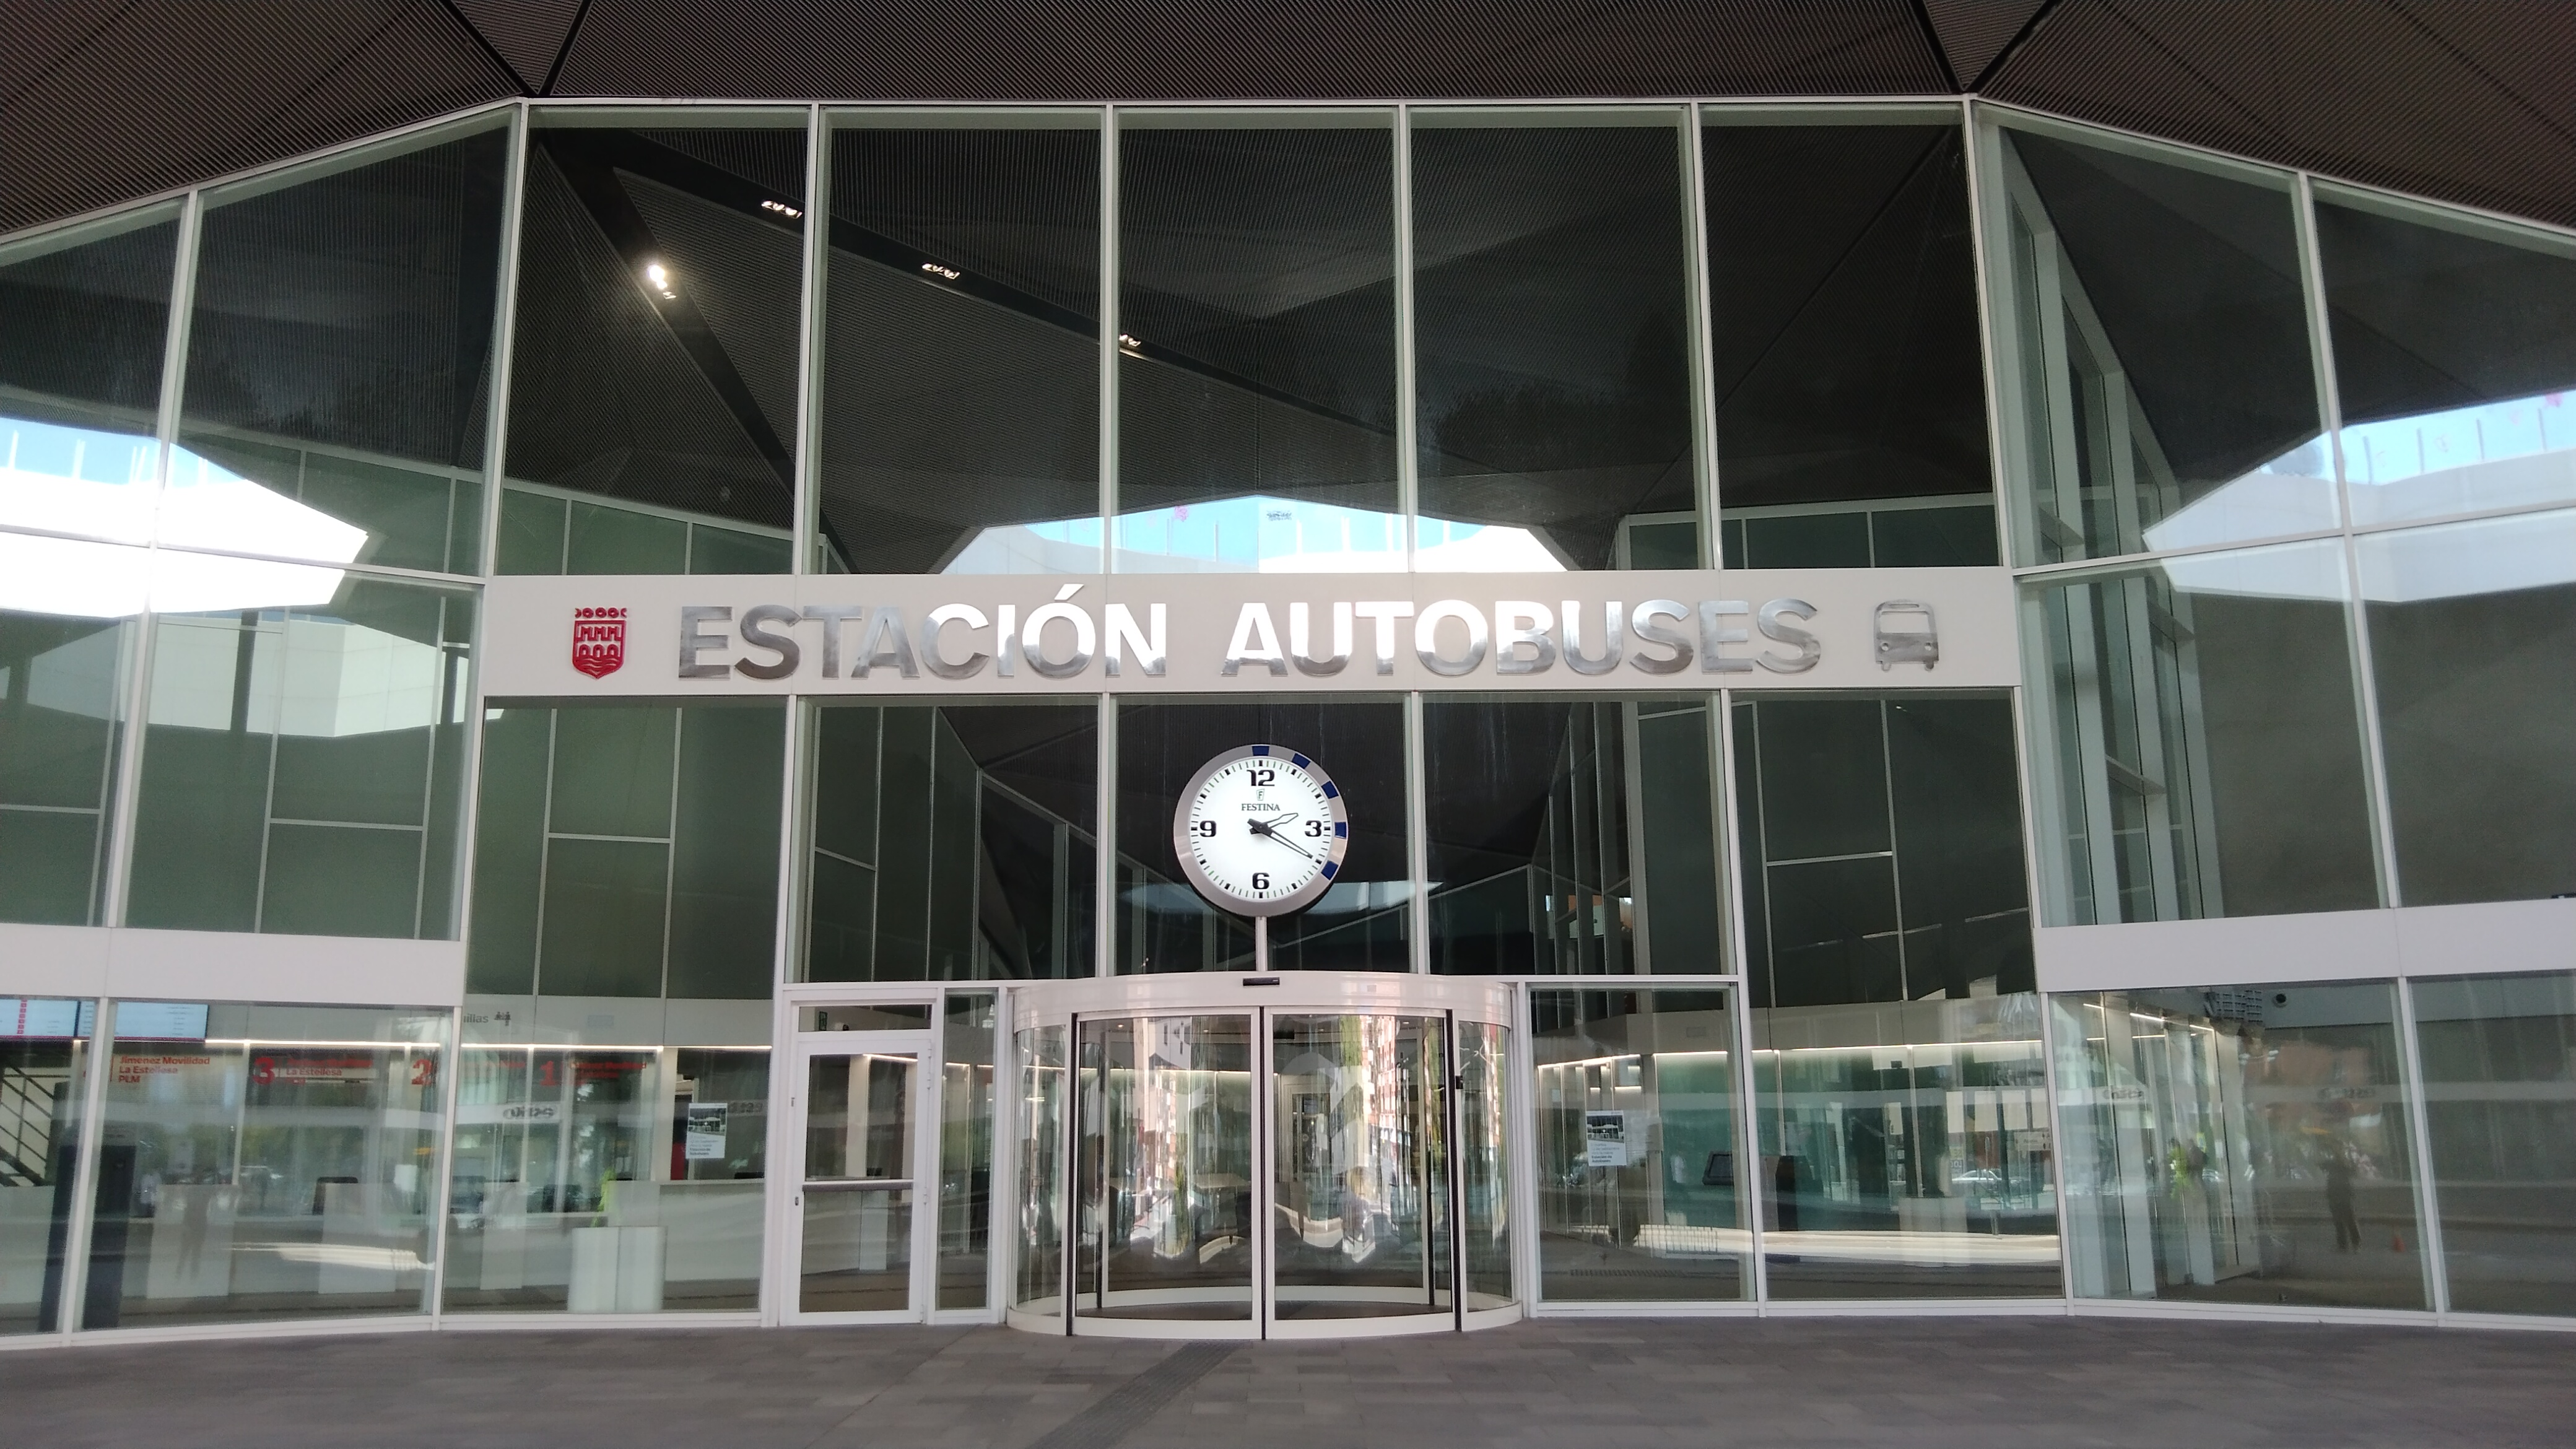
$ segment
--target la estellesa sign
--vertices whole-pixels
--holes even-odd
[[[2016,682],[2012,595],[2003,570],[1960,568],[1504,574],[1285,575],[504,577],[489,586],[484,689],[487,696],[687,696],[707,694],[863,694],[1172,693],[1388,690],[1562,690],[1995,688]]]

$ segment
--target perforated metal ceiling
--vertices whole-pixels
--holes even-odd
[[[1181,100],[1926,94],[1960,90],[2564,224],[2576,214],[2576,4],[2553,0],[1616,0],[1578,7],[1518,0],[958,0],[155,0],[0,0],[0,230],[14,230],[468,106],[515,95],[724,97],[860,100]]]

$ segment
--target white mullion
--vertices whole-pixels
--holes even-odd
[[[1118,107],[1104,106],[1101,112],[1098,335],[1098,501],[1102,530],[1098,568],[1104,575],[1115,571],[1117,503],[1119,392],[1119,150]]]
[[[1694,102],[1679,116],[1684,130],[1682,153],[1684,171],[1686,273],[1692,328],[1687,354],[1695,399],[1691,411],[1695,457],[1694,492],[1700,515],[1701,567],[1712,569],[1722,568],[1717,451],[1718,433],[1713,377],[1713,280],[1710,268],[1702,109]]]
[[[1393,158],[1395,226],[1394,291],[1396,305],[1398,502],[1406,571],[1412,570],[1418,538],[1419,497],[1418,382],[1415,340],[1414,247],[1412,205],[1411,106],[1398,105],[1393,121]]]
[[[1739,1209],[1748,1231],[1749,1270],[1743,1285],[1747,1300],[1759,1306],[1768,1299],[1762,1206],[1764,1185],[1760,1180],[1760,1124],[1753,1050],[1750,947],[1746,893],[1742,885],[1744,860],[1762,858],[1746,851],[1736,757],[1739,745],[1734,726],[1732,692],[1722,691],[1712,697],[1716,718],[1711,724],[1717,749],[1716,772],[1722,781],[1726,838],[1718,857],[1721,878],[1732,864],[1735,888],[1726,892],[1736,979],[1733,995],[1737,1060],[1738,1119],[1736,1180]],[[1766,913],[1768,897],[1766,864],[1764,871]],[[1757,800],[1754,821],[1758,831],[1760,818]]]
[[[2427,1306],[2438,1315],[2449,1312],[2449,1290],[2428,1117],[2430,1096],[2425,1084],[2410,980],[2402,977],[2391,984],[2397,998],[2401,1095],[2411,1098],[2408,1113],[2411,1150],[2415,1156],[2413,1184],[2418,1213],[2418,1245],[2423,1256],[2422,1271]]]
[[[1097,697],[1095,772],[1095,871],[1094,976],[1115,975],[1117,850],[1115,825],[1118,705],[1118,696],[1103,693]]]
[[[1429,974],[1433,968],[1431,949],[1431,912],[1428,898],[1427,777],[1426,701],[1422,691],[1411,691],[1405,696],[1404,709],[1408,873],[1412,882],[1408,907],[1412,938],[1411,969],[1416,974]]]
[[[82,1084],[82,1104],[64,1251],[57,1295],[57,1333],[67,1342],[78,1329],[85,1306],[98,1170],[97,1163],[103,1142],[105,1081],[113,1060],[112,1001],[103,997],[94,998],[87,1080]]]
[[[821,412],[816,400],[822,374],[820,353],[829,238],[828,173],[826,162],[829,137],[821,105],[808,106],[806,183],[803,196],[805,233],[801,268],[795,434],[791,464],[791,575],[816,573],[821,540],[819,490],[813,481]]]

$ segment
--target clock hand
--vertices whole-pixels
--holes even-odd
[[[1311,860],[1315,858],[1312,853],[1305,850],[1289,837],[1277,834],[1274,830],[1262,832],[1276,842],[1286,846],[1297,853]]]

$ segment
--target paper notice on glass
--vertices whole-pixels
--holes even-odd
[[[1628,1165],[1627,1114],[1621,1111],[1586,1111],[1585,1116],[1585,1130],[1587,1142],[1587,1167],[1623,1168]]]
[[[687,1108],[684,1159],[688,1161],[717,1161],[726,1158],[728,1107],[725,1103],[692,1102]]]

